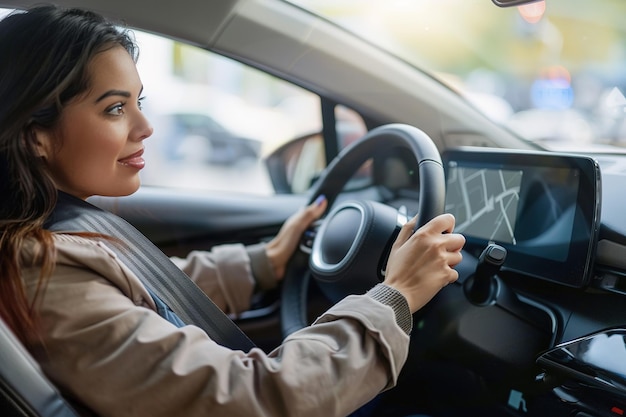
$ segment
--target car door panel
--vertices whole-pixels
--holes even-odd
[[[305,196],[284,195],[268,197],[243,195],[229,195],[222,193],[195,190],[189,191],[146,187],[131,196],[114,198],[106,197],[93,197],[89,201],[100,207],[118,214],[136,227],[170,256],[185,254],[188,250],[211,247],[216,244],[230,242],[253,243],[276,233],[284,221],[307,202]]]

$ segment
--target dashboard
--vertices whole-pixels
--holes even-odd
[[[430,305],[413,317],[418,324],[413,334],[409,369],[419,369],[420,375],[405,376],[413,385],[430,386],[425,404],[447,404],[451,413],[475,410],[480,415],[529,416],[616,416],[626,412],[626,372],[623,361],[626,356],[626,223],[623,216],[626,157],[619,155],[591,155],[464,147],[447,150],[441,154],[446,176],[445,211],[456,217],[455,231],[466,236],[463,262],[457,266],[459,280],[439,293]],[[481,257],[486,247],[494,244],[505,249],[506,259],[486,280],[493,289],[487,302],[477,303],[470,295],[472,284],[481,273]],[[440,378],[442,366],[446,369],[447,378]],[[469,391],[467,386],[480,387]]]

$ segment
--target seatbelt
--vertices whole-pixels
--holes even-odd
[[[186,323],[195,325],[201,328],[218,344],[237,350],[249,351],[255,345],[232,320],[215,305],[198,286],[157,247],[133,226],[117,215],[101,209],[85,201],[59,191],[57,205],[44,227],[52,231],[93,232],[111,236],[121,240],[126,246],[111,244],[111,248],[119,257],[139,278],[146,287],[164,302]]]

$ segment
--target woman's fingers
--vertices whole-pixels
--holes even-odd
[[[314,202],[308,205],[305,211],[306,213],[306,217],[303,222],[307,224],[306,225],[303,230],[310,226],[311,223],[321,217],[327,208],[328,202],[324,195],[319,195]]]
[[[270,262],[274,269],[275,274],[278,279],[282,279],[287,263],[293,254],[300,240],[302,233],[316,220],[324,213],[327,207],[327,199],[321,194],[314,202],[303,208],[294,214],[284,223],[279,232],[266,246],[266,254]]]
[[[462,235],[453,233],[455,222],[454,216],[447,214],[443,214],[434,218],[413,233],[415,218],[401,229],[390,254],[385,282],[397,289],[406,297],[410,307],[413,312],[420,308],[434,296],[441,288],[458,279],[458,272],[453,268],[462,261],[461,250],[465,243],[465,239]]]
[[[403,225],[393,245],[392,246],[392,250],[403,245],[413,234],[414,227],[417,221],[417,215],[409,221]]]
[[[454,228],[455,222],[454,215],[447,213],[436,216],[420,228],[422,230],[431,232],[436,233],[452,233]]]

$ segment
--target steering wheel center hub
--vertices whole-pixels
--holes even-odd
[[[382,274],[390,248],[402,224],[398,211],[391,207],[374,201],[349,201],[339,205],[330,213],[320,229],[314,243],[310,261],[311,272],[318,281],[322,290],[329,299],[338,300],[350,293],[364,292],[382,280]]]
[[[329,218],[325,232],[326,239],[320,247],[320,251],[315,253],[320,255],[319,263],[329,269],[338,267],[350,258],[347,254],[352,254],[364,231],[363,228],[365,220],[362,208],[356,204],[350,204],[342,207]]]

